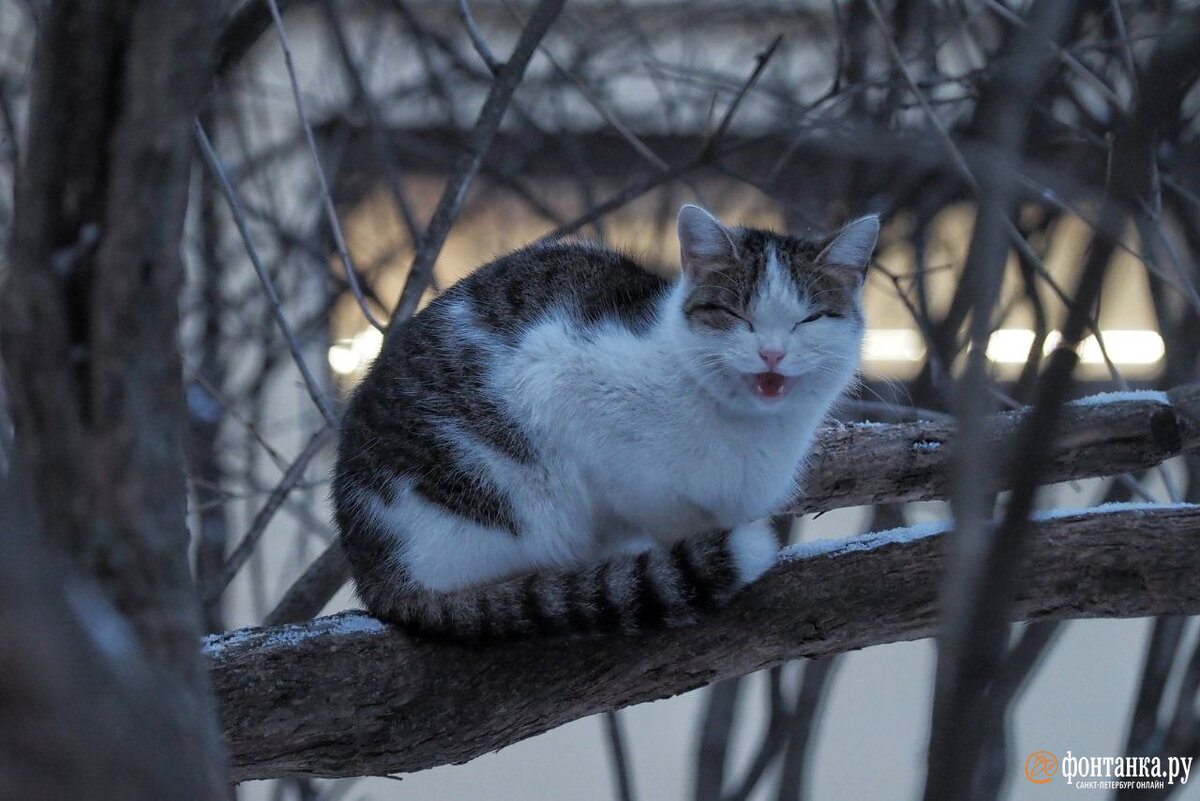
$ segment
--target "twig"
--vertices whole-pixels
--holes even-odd
[[[782,690],[782,666],[775,666],[766,673],[768,721],[761,741],[750,764],[733,791],[723,796],[723,801],[747,801],[757,788],[767,770],[776,760],[786,743],[792,717],[791,708]]]
[[[822,702],[834,670],[839,661],[838,656],[826,656],[807,661],[804,666],[800,687],[792,714],[779,782],[776,801],[801,801],[809,750],[822,708]]]
[[[320,159],[315,137],[306,110],[294,65],[288,35],[276,0],[266,0],[281,43],[298,117],[304,131],[310,154],[315,168],[325,213],[352,292],[365,317],[371,325],[382,331],[386,327],[374,315],[368,305],[358,282],[356,269],[345,240]]]
[[[1182,639],[1187,618],[1171,615],[1157,619],[1146,648],[1140,684],[1133,711],[1126,743],[1125,753],[1136,755],[1148,754],[1158,750],[1152,738],[1158,728],[1159,709],[1168,678]]]
[[[756,62],[755,67],[732,100],[715,131],[707,138],[700,150],[705,153],[710,152],[723,140],[736,112],[750,89],[755,85],[783,40],[783,35],[779,34],[766,49],[755,56]]]
[[[875,0],[867,0],[867,7],[881,31],[893,62],[899,70],[909,89],[921,106],[927,118],[935,129],[951,161],[973,189],[978,190],[978,184],[965,159],[960,152],[942,121],[932,109],[919,87],[895,41],[890,25]]]
[[[271,519],[290,493],[302,480],[309,463],[331,438],[335,429],[329,426],[324,426],[313,435],[285,473],[253,520],[247,532],[226,561],[222,572],[209,589],[206,600],[211,602],[221,595],[253,552]]]
[[[469,0],[459,0],[459,6],[460,16],[464,23],[470,40],[476,52],[487,68],[496,77],[502,66],[495,57],[475,21],[470,8]]]
[[[1092,87],[1102,94],[1113,106],[1115,110],[1121,111],[1125,110],[1125,105],[1113,89],[1068,51],[1052,40],[1046,38],[1045,43],[1066,66],[1089,83]],[[1023,29],[1028,28],[1028,23],[1021,17],[1005,6],[998,0],[984,0],[985,5],[1006,21]],[[1131,68],[1130,75],[1134,75]]]
[[[704,148],[694,157],[683,163],[649,175],[629,185],[608,200],[594,207],[570,222],[543,236],[539,241],[543,242],[555,240],[569,235],[641,197],[652,190],[717,161],[727,155],[762,142],[769,137],[762,136],[727,143],[723,146]]]
[[[565,0],[542,0],[534,11],[509,59],[499,70],[469,138],[470,146],[448,181],[430,223],[419,241],[410,270],[385,338],[385,347],[397,325],[413,315],[432,275],[432,270],[451,227],[459,215],[468,188],[479,170],[512,97],[538,44],[561,11]]]
[[[868,7],[883,32],[889,48],[889,53],[904,79],[910,91],[916,98],[959,174],[978,195],[981,189],[980,184],[946,127],[929,104],[898,48],[895,42],[889,25],[878,7],[876,0],[868,0]],[[1065,291],[1061,289],[1041,260],[1028,244],[1011,219],[1006,218],[1003,223],[1008,238],[1012,246],[1029,262],[1065,305],[1069,307],[1071,302]],[[1094,334],[1099,332],[1098,324],[1089,322]],[[1021,19],[1021,27],[1028,32],[1028,25]],[[1042,41],[1054,44],[1050,39],[1043,37]]]
[[[217,181],[225,198],[254,269],[266,293],[271,312],[287,343],[290,353],[300,372],[309,395],[329,426],[337,426],[337,419],[302,354],[299,345],[283,312],[282,303],[271,279],[253,243],[238,196],[227,178],[202,124],[197,118],[195,122],[195,132],[205,163]]]
[[[344,26],[331,0],[323,0],[322,6],[347,76],[351,83],[355,102],[365,112],[368,131],[372,145],[384,169],[383,174],[384,182],[392,196],[406,228],[411,242],[415,243],[419,236],[419,228],[404,186],[403,176],[387,142],[383,120],[376,103],[370,94],[362,76],[361,70],[355,61]]]
[[[1119,0],[1110,0],[1110,6],[1113,21],[1121,46],[1121,53],[1130,84],[1134,88],[1138,83],[1138,73]],[[1119,103],[1116,108],[1122,108]]]
[[[1192,656],[1185,665],[1175,700],[1174,714],[1166,730],[1166,736],[1162,751],[1168,754],[1177,754],[1196,736],[1197,728],[1196,704],[1200,686],[1200,641],[1193,646]]]
[[[659,170],[669,169],[669,165],[661,158],[603,102],[593,89],[575,72],[563,67],[545,45],[538,48],[559,74],[571,82],[580,94],[597,113],[644,159]]]
[[[696,769],[693,796],[696,801],[720,801],[724,785],[727,757],[737,702],[742,683],[741,677],[735,677],[711,686],[707,694],[707,702],[700,728],[700,734],[695,762]]]
[[[350,577],[350,567],[339,542],[334,541],[322,553],[290,587],[276,606],[264,619],[263,625],[270,626],[303,621],[316,616]]]
[[[634,790],[631,765],[624,733],[618,711],[614,710],[605,713],[604,718],[607,737],[607,741],[617,793],[616,794],[618,801],[635,801],[636,797]]]
[[[183,366],[185,377],[194,382],[203,389],[207,396],[221,407],[222,414],[237,422],[255,442],[261,446],[271,460],[281,469],[286,469],[287,462],[279,452],[267,442],[256,426],[237,410],[229,400],[215,387],[204,376],[198,369],[186,362]]]

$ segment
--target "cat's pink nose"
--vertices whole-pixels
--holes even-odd
[[[783,350],[765,349],[759,351],[761,357],[767,365],[768,371],[774,371],[777,365],[782,361],[786,354]]]

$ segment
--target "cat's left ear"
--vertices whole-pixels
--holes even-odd
[[[876,244],[880,228],[879,215],[872,214],[857,219],[844,226],[826,246],[817,259],[818,263],[834,267],[852,268],[858,273],[860,280],[865,277],[866,269]]]
[[[729,232],[714,215],[699,207],[689,204],[681,207],[677,219],[677,229],[681,250],[681,265],[685,274],[693,280],[709,270],[725,267],[734,259],[735,247]]]

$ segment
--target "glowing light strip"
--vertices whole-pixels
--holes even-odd
[[[1113,363],[1117,365],[1150,365],[1161,361],[1165,353],[1164,343],[1158,332],[1150,330],[1106,330],[1101,332],[1104,344]],[[1002,364],[1024,364],[1036,337],[1033,331],[1022,329],[1001,329],[993,333],[988,345],[987,354],[991,361]],[[1106,364],[1100,344],[1094,336],[1089,336],[1082,342],[1079,350],[1081,363],[1097,365]],[[1059,344],[1060,332],[1054,331],[1048,335],[1042,353],[1047,354]]]
[[[925,355],[924,342],[918,330],[903,328],[899,329],[870,329],[866,333],[863,349],[863,361],[879,363],[909,363],[921,361]],[[1160,362],[1166,352],[1161,336],[1153,330],[1106,330],[1102,335],[1112,361],[1118,365],[1150,365]],[[374,328],[367,328],[329,348],[328,359],[333,372],[342,375],[348,375],[367,367],[378,354],[382,344],[382,334]],[[990,338],[987,349],[988,359],[997,364],[1017,365],[1026,363],[1036,333],[1027,329],[998,329]],[[1104,362],[1099,343],[1090,335],[1080,346],[1081,363],[1101,366]],[[1043,351],[1048,354],[1057,344],[1060,335],[1055,331],[1048,335]]]

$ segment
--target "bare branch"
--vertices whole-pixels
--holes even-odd
[[[309,463],[331,438],[335,429],[323,425],[311,438],[287,470],[253,520],[249,529],[226,561],[221,574],[206,591],[206,600],[212,602],[220,596],[252,554],[267,526],[289,494],[301,481]]]
[[[350,577],[350,566],[339,542],[334,542],[319,556],[291,586],[277,605],[264,620],[264,625],[270,626],[303,621],[316,616]]]
[[[605,724],[609,751],[616,788],[616,795],[617,801],[636,801],[636,797],[632,775],[632,768],[625,737],[619,713],[616,709],[605,713]]]
[[[422,643],[359,613],[346,613],[312,622],[271,629],[250,629],[209,638],[206,646],[237,779],[382,774],[462,762],[581,717],[671,695],[804,656],[821,656],[882,643],[930,637],[937,625],[939,588],[947,564],[945,534],[916,535],[905,531],[802,546],[728,608],[698,626],[664,630],[635,637],[552,638],[479,648]],[[1110,508],[1043,520],[1032,524],[1020,592],[1012,609],[1013,620],[1046,620],[1200,613],[1200,506]]]
[[[285,339],[293,359],[302,376],[308,393],[329,426],[336,427],[337,419],[301,352],[300,346],[282,309],[282,304],[273,282],[254,245],[237,194],[226,176],[207,134],[198,119],[195,124],[195,134],[206,164],[222,191],[255,271],[264,289],[271,312]]]
[[[460,16],[464,23],[473,47],[489,71],[497,76],[502,66],[493,54],[477,24],[470,9],[469,0],[459,0]]]
[[[954,425],[945,422],[923,421],[896,425],[847,425],[823,430],[815,447],[810,479],[803,495],[789,510],[797,514],[876,502],[945,499],[950,491],[950,451],[954,441]],[[1042,483],[1053,483],[1091,476],[1124,473],[1153,466],[1174,455],[1200,447],[1200,384],[1189,384],[1164,395],[1148,393],[1117,396],[1110,402],[1084,401],[1063,406],[1058,437],[1049,449],[1041,473]],[[1028,409],[989,417],[981,448],[995,449],[1014,434],[1029,414]],[[1005,489],[1012,477],[1010,470],[998,469],[992,490]]]
[[[755,67],[740,88],[730,103],[717,128],[707,140],[702,148],[702,153],[710,154],[724,138],[743,100],[759,79],[777,50],[783,39],[782,33],[770,43],[766,49],[755,56],[756,62]]]
[[[470,136],[470,147],[449,179],[427,229],[419,242],[407,279],[391,321],[392,326],[409,318],[415,311],[432,274],[432,270],[450,229],[459,214],[468,188],[479,170],[516,89],[537,46],[562,9],[565,0],[542,0],[534,11],[508,61],[500,68]]]
[[[320,159],[319,153],[303,99],[295,69],[288,35],[276,0],[266,0],[284,52],[285,62],[299,119],[304,132],[317,177],[326,216],[352,292],[365,317],[372,325],[381,330],[385,327],[374,315],[366,301],[358,281],[356,269],[345,240]]]

